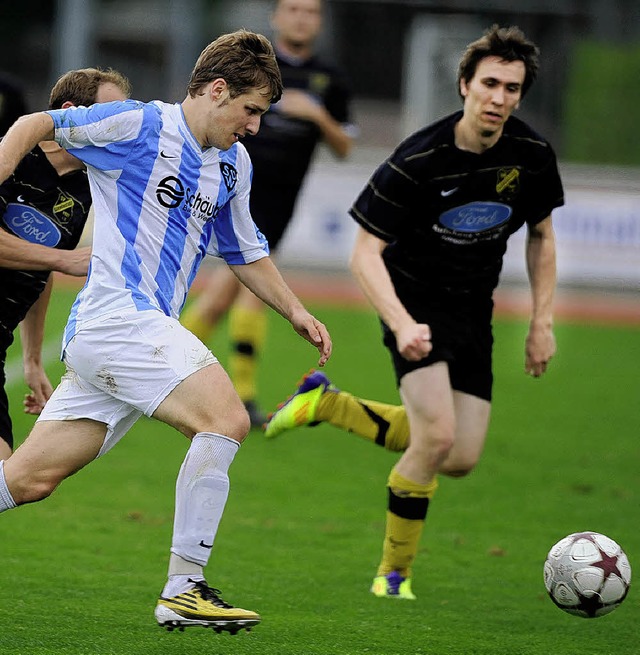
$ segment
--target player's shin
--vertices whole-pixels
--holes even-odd
[[[401,405],[393,405],[359,398],[347,392],[340,391],[336,393],[325,393],[320,400],[316,413],[316,420],[324,421],[362,437],[379,445],[390,451],[401,452],[407,448],[409,440],[409,427],[405,408]]]
[[[163,592],[163,596],[173,596],[189,587],[189,580],[203,580],[202,570],[208,561],[229,492],[228,470],[239,447],[238,442],[222,435],[204,432],[195,435],[180,470],[176,485],[176,502],[173,538],[171,550],[172,554],[169,567],[169,581]]]
[[[411,566],[416,556],[430,501],[438,486],[437,479],[426,485],[419,485],[399,475],[394,467],[388,479],[389,496],[386,527],[382,558],[378,571],[378,576],[383,576],[395,571],[405,578],[411,578]]]
[[[238,394],[243,402],[255,401],[257,393],[257,387],[256,383],[258,359],[264,343],[267,326],[267,318],[264,310],[254,310],[241,307],[233,307],[229,314],[229,332],[233,346],[233,351],[230,356],[229,363],[230,374]]]

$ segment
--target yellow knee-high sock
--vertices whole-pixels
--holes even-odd
[[[180,321],[184,327],[185,327],[203,342],[206,343],[210,337],[213,330],[213,325],[201,315],[197,308],[197,303],[194,302],[186,308],[180,317]]]
[[[232,345],[232,350],[229,361],[229,371],[237,392],[243,402],[254,400],[257,394],[257,387],[256,383],[258,359],[263,346],[266,334],[267,318],[265,310],[253,310],[234,306],[229,313],[229,332]]]
[[[409,427],[405,408],[401,405],[393,405],[359,398],[342,391],[324,393],[319,402],[315,415],[316,421],[323,421],[369,440],[391,451],[403,451],[407,448],[409,441]]]
[[[415,483],[401,476],[394,467],[388,478],[389,497],[382,557],[377,575],[386,575],[394,570],[404,577],[411,577],[411,567],[417,553],[420,539],[424,525],[430,500],[438,487],[437,478],[425,485]]]

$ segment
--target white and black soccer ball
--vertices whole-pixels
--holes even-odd
[[[627,556],[619,545],[609,537],[595,532],[582,532],[568,535],[553,546],[548,553],[544,566],[544,582],[549,596],[558,607],[568,613],[585,618],[596,618],[609,613],[619,606],[627,595],[631,579],[631,569]]]

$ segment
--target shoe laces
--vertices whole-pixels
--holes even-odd
[[[211,587],[204,581],[197,581],[190,579],[189,581],[195,585],[195,588],[199,593],[202,599],[210,602],[216,606],[225,609],[231,609],[233,606],[226,602],[220,597],[221,591],[218,589]]]

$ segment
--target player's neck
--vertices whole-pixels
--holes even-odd
[[[502,134],[502,129],[486,134],[478,130],[475,126],[470,124],[464,117],[454,126],[454,134],[455,144],[458,149],[471,152],[477,154],[481,154],[495,145]]]
[[[43,141],[38,144],[40,149],[45,155],[51,165],[59,176],[84,168],[83,163],[78,159],[59,146],[55,141]]]

